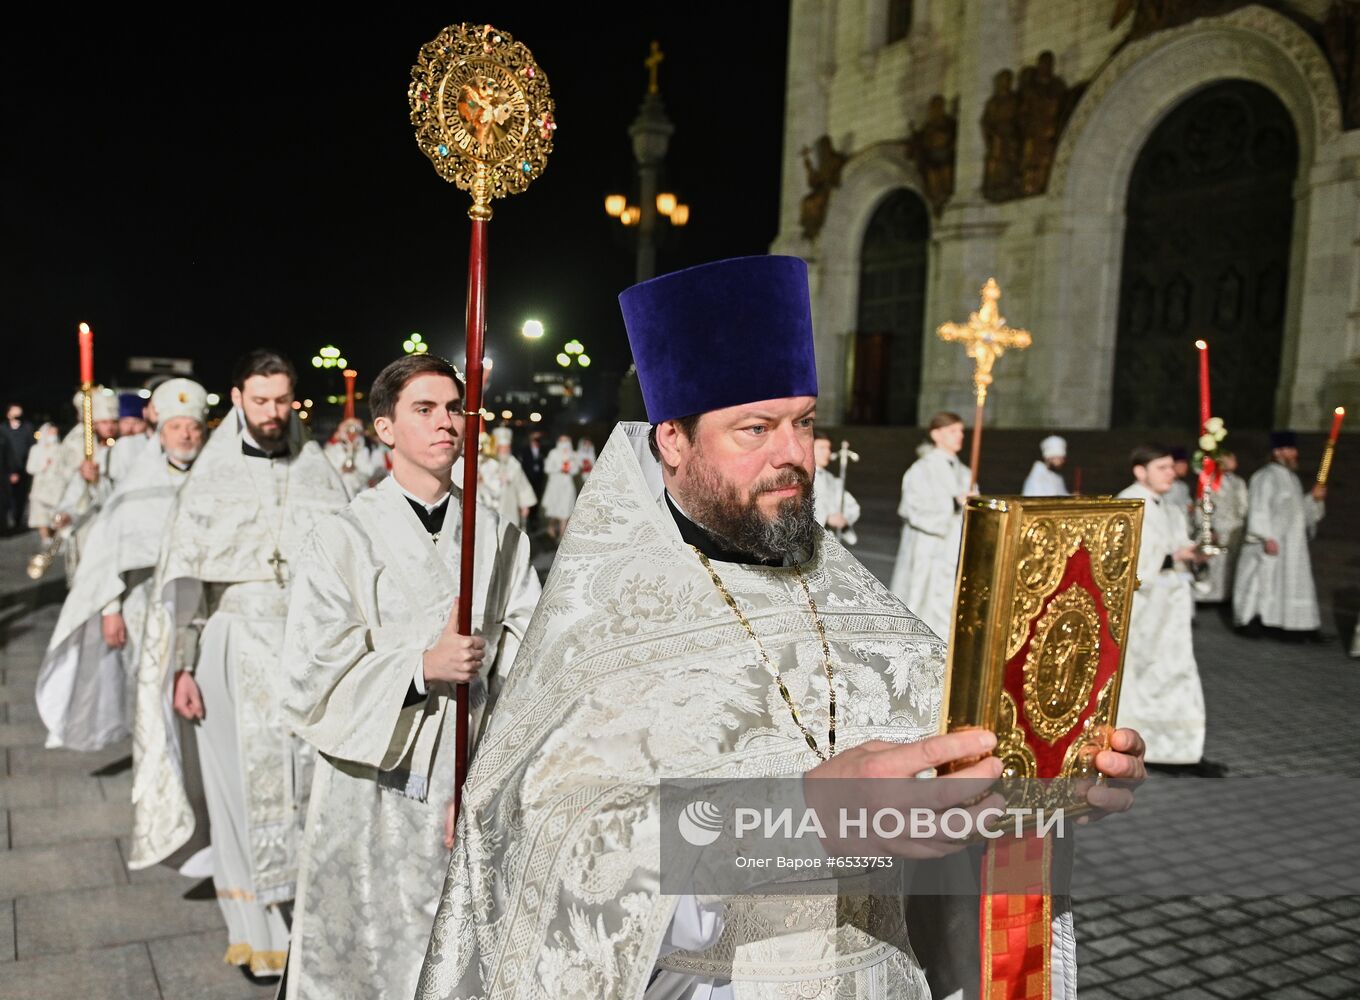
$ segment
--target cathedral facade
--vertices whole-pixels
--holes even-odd
[[[772,251],[803,256],[811,268],[824,418],[855,423],[917,425],[938,408],[972,413],[971,360],[934,334],[940,323],[966,320],[989,276],[1001,283],[1001,313],[1034,334],[1033,346],[998,360],[988,421],[1000,426],[1193,428],[1197,420],[1196,339],[1209,343],[1217,413],[1232,427],[1322,430],[1334,405],[1360,406],[1360,2],[1348,0],[791,0],[781,225]]]

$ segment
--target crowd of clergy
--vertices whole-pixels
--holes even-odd
[[[1317,641],[1322,627],[1308,546],[1324,513],[1325,485],[1304,486],[1299,477],[1296,434],[1283,431],[1270,434],[1271,458],[1246,481],[1238,474],[1235,454],[1221,450],[1221,472],[1210,521],[1212,556],[1201,543],[1204,510],[1189,475],[1189,459],[1185,449],[1151,444],[1137,446],[1129,458],[1131,483],[1117,496],[1145,501],[1138,573],[1141,584],[1135,596],[1118,717],[1145,737],[1148,764],[1168,772],[1216,776],[1226,773],[1223,764],[1204,760],[1205,704],[1192,640],[1196,606],[1229,603],[1232,621],[1243,635],[1272,634],[1285,640]],[[965,438],[964,421],[954,413],[940,412],[928,424],[929,443],[903,476],[900,501],[901,537],[891,589],[943,636],[947,633],[952,607],[965,501],[979,490],[959,456]],[[1072,495],[1063,476],[1068,443],[1052,434],[1041,441],[1039,454],[1019,491],[1025,497],[1059,497]],[[1360,656],[1360,627],[1353,641],[1352,655]]]
[[[797,989],[830,975],[854,984],[849,996],[923,998],[940,974],[923,950],[888,946],[900,930],[856,927],[846,915],[787,902],[736,904],[684,896],[674,910],[656,905],[655,844],[640,835],[659,773],[857,775],[917,772],[943,760],[973,761],[964,772],[995,779],[1000,766],[976,733],[933,737],[965,502],[980,489],[960,459],[965,423],[952,412],[934,415],[927,445],[902,479],[900,550],[888,589],[853,557],[861,505],[845,487],[846,447],[813,430],[816,387],[804,265],[792,257],[725,261],[643,283],[621,297],[650,423],[618,426],[598,460],[590,440],[531,432],[519,450],[504,426],[464,449],[461,376],[442,358],[414,354],[384,368],[367,396],[371,426],[345,419],[325,444],[310,439],[293,406],[296,370],[270,349],[244,354],[231,376],[231,411],[210,433],[205,387],[184,377],[160,382],[147,399],[94,392],[94,457],[85,459],[83,429],[38,428],[29,456],[29,522],[65,560],[70,590],[44,658],[36,696],[50,746],[92,751],[133,739],[131,868],[163,864],[212,882],[229,934],[225,960],[255,979],[280,979],[285,998],[508,996],[521,976],[551,996],[735,997],[734,981]],[[1226,553],[1208,562],[1193,541],[1195,509],[1166,448],[1142,446],[1131,455],[1128,495],[1147,502],[1118,733],[1097,764],[1114,777],[1141,775],[1142,762],[1203,769],[1204,707],[1191,639],[1196,600],[1231,600],[1236,620],[1298,633],[1319,628],[1307,543],[1323,512],[1323,490],[1300,487],[1293,440],[1277,436],[1269,463],[1246,482],[1226,471],[1215,529]],[[789,467],[750,488],[772,494],[779,517],[755,517],[724,484],[807,435],[813,475]],[[469,683],[475,759],[456,828],[453,685]],[[459,594],[462,461],[479,462],[473,593]],[[1023,493],[1064,496],[1065,443],[1047,437]],[[766,333],[758,375],[732,343],[705,333],[714,316]],[[1061,906],[1052,913],[1054,969],[1074,969],[1072,915]],[[528,530],[534,513],[558,554],[545,584],[531,568]],[[691,337],[706,374],[676,378],[672,338]],[[816,691],[834,661],[863,668],[835,678],[826,735]],[[808,949],[868,932],[876,948]],[[452,607],[470,600],[474,635],[459,635]],[[844,624],[868,616],[879,630],[867,639]],[[769,687],[769,668],[787,705],[750,694]],[[762,939],[759,928],[772,919],[791,930]],[[793,566],[802,590],[770,569]],[[1057,971],[1053,996],[1075,995]],[[845,748],[836,753],[837,700]]]

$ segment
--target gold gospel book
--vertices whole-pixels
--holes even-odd
[[[965,507],[941,731],[978,727],[994,730],[1006,779],[1084,778],[1094,773],[1094,754],[1107,747],[1115,722],[1131,609],[1143,515],[1142,501],[1101,498],[973,497]]]

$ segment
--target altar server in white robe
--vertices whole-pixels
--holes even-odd
[[[938,734],[944,644],[816,522],[811,494],[817,383],[805,262],[796,257],[758,257],[716,262],[644,282],[620,297],[651,425],[618,425],[605,447],[565,537],[514,667],[486,724],[466,785],[456,839],[417,994],[418,1000],[540,998],[756,998],[841,996],[875,1000],[924,1000],[931,995],[921,961],[906,938],[898,895],[850,902],[831,895],[676,897],[659,892],[659,779],[665,776],[711,779],[754,775],[802,777],[801,788],[841,786],[821,778],[916,775],[926,764],[979,755],[967,774],[990,777],[1000,771],[990,733]],[[1054,997],[1074,996],[1071,916],[1058,905]],[[1141,774],[1137,734],[1120,731],[1099,767]]]
[[[1326,486],[1315,484],[1305,491],[1297,474],[1298,458],[1296,435],[1286,431],[1271,434],[1272,460],[1251,476],[1245,539],[1236,570],[1233,594],[1233,616],[1237,626],[1248,626],[1258,619],[1261,625],[1298,634],[1318,631],[1321,624],[1308,544],[1325,512]]]
[[[1041,460],[1034,463],[1022,487],[1022,495],[1027,496],[1053,497],[1070,495],[1061,472],[1066,460],[1067,446],[1065,439],[1056,435],[1049,435],[1040,442]]]
[[[1173,458],[1167,449],[1149,445],[1136,447],[1130,460],[1135,482],[1121,492],[1118,497],[1144,500],[1144,515],[1137,573],[1140,584],[1134,595],[1120,696],[1119,721],[1142,732],[1147,746],[1146,760],[1151,764],[1180,766],[1201,765],[1205,738],[1205,704],[1192,641],[1194,606],[1189,568],[1202,559],[1190,537],[1186,515],[1169,495],[1176,477]],[[1205,774],[1218,765],[1203,764]]]
[[[55,424],[46,421],[38,429],[36,442],[29,452],[26,464],[26,470],[31,479],[28,501],[28,526],[38,531],[41,541],[46,543],[51,534],[52,522],[55,512],[53,496],[57,491],[55,482],[59,474],[53,470],[58,461],[62,446],[59,430]]]
[[[463,495],[450,470],[465,441],[461,389],[452,364],[431,355],[411,355],[392,363],[379,374],[368,397],[378,436],[393,448],[393,475],[317,526],[301,553],[289,614],[285,706],[289,722],[319,753],[307,820],[287,973],[287,1000],[322,1000],[349,995],[374,1000],[409,1000],[413,997],[452,843],[452,800],[456,781],[454,684],[470,682],[473,743],[483,710],[513,662],[540,593],[525,534],[484,506],[478,505],[472,600],[473,637],[458,635],[453,609],[458,590]]]
[[[49,732],[47,746],[95,751],[129,736],[136,667],[154,570],[170,505],[205,442],[206,392],[197,382],[176,378],[163,383],[156,391],[167,416],[159,428],[156,444],[143,450],[129,473],[121,479],[89,533],[84,553],[44,658],[35,690],[39,712]]]
[[[580,459],[573,447],[571,438],[566,435],[560,435],[556,445],[546,456],[544,463],[547,480],[540,503],[543,516],[547,519],[547,531],[552,538],[560,538],[573,511],[577,497],[577,493],[574,478],[580,470]]]
[[[78,422],[63,442],[63,453],[60,462],[64,483],[55,503],[54,527],[63,537],[62,550],[68,584],[73,581],[78,568],[82,547],[98,513],[111,494],[118,478],[130,470],[130,464],[121,459],[114,461],[113,449],[119,435],[118,396],[110,390],[97,386],[92,395],[94,449],[93,458],[85,459],[83,423]],[[81,393],[73,399],[79,413],[82,408]]]
[[[339,474],[351,497],[366,489],[375,478],[377,463],[365,435],[363,423],[356,418],[348,418],[341,421],[331,439],[324,447],[325,454]]]
[[[288,934],[280,905],[292,900],[306,794],[310,784],[310,751],[290,734],[282,718],[283,643],[290,582],[303,540],[319,520],[349,502],[336,472],[293,416],[294,369],[286,357],[259,349],[239,360],[233,375],[233,411],[213,435],[175,500],[158,565],[139,676],[134,736],[134,825],[130,867],[143,868],[167,859],[191,840],[196,822],[181,764],[179,728],[170,710],[193,724],[211,833],[213,878],[227,927],[226,961],[258,976],[277,975],[284,963]]]
[[[860,504],[846,488],[842,479],[831,472],[830,467],[833,456],[833,443],[829,435],[818,433],[814,441],[814,457],[816,467],[813,484],[813,496],[816,516],[818,523],[835,532],[842,544],[853,545],[858,541],[854,528],[861,514]]]
[[[1247,482],[1237,473],[1237,458],[1232,452],[1220,450],[1219,457],[1222,473],[1219,486],[1214,495],[1213,530],[1216,542],[1224,551],[1209,559],[1203,578],[1195,582],[1195,601],[1205,603],[1216,603],[1231,599],[1236,566],[1244,540],[1247,514],[1249,509],[1249,490]],[[1201,509],[1196,505],[1191,527],[1198,533],[1203,517]]]
[[[891,590],[941,637],[947,638],[954,596],[956,571],[961,542],[963,505],[972,493],[969,468],[957,459],[965,438],[962,418],[951,412],[935,413],[929,424],[929,434],[933,447],[910,466],[903,478],[898,514],[903,522],[899,548],[891,581]]]
[[[509,427],[498,427],[490,434],[494,445],[494,454],[481,460],[479,471],[479,501],[496,512],[502,521],[523,528],[526,524],[531,508],[539,502],[521,465],[511,452],[513,433]]]

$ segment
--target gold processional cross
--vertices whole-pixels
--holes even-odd
[[[974,359],[975,367],[973,380],[976,394],[976,410],[973,428],[970,465],[972,486],[977,487],[983,417],[988,390],[993,380],[992,369],[995,362],[1007,349],[1021,350],[1031,345],[1032,337],[1028,330],[1010,328],[999,311],[998,303],[1002,293],[995,279],[990,277],[981,290],[981,304],[979,310],[971,313],[966,323],[945,323],[938,328],[938,337],[947,342],[964,343],[968,357]]]

